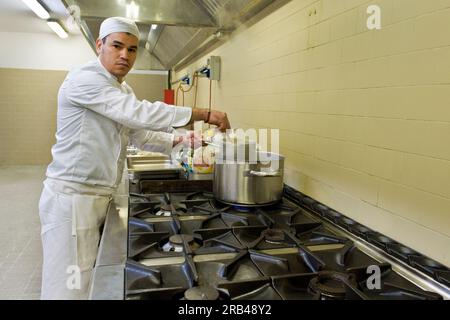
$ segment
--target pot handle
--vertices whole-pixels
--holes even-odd
[[[251,171],[246,171],[246,176],[250,176],[267,177],[276,177],[281,176],[281,172],[279,170],[275,171],[266,172],[262,171],[258,171],[250,170]]]

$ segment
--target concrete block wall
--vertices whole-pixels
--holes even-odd
[[[381,232],[445,264],[450,267],[450,93],[450,0],[292,0],[257,23],[247,28],[243,26],[224,44],[179,72],[180,76],[205,64],[209,55],[219,55],[222,61],[222,73],[220,82],[213,82],[213,107],[228,112],[233,128],[280,128],[281,152],[287,157],[285,177],[286,183],[364,224]],[[381,30],[368,30],[366,23],[369,16],[366,11],[369,5],[378,5],[381,10]],[[197,106],[203,107],[208,105],[209,84],[207,79],[199,79]],[[194,95],[186,93],[185,104],[192,104]]]
[[[96,55],[82,35],[71,34],[67,39],[61,39],[49,30],[49,33],[38,33],[4,32],[0,31],[0,42],[6,44],[7,49],[0,51],[0,165],[47,165],[51,160],[51,147],[55,142],[57,99],[58,90],[69,70],[90,60],[95,59]],[[166,85],[167,77],[166,72],[132,71],[125,80],[131,85],[139,99],[146,99],[152,101],[163,99],[163,91]]]
[[[51,160],[51,147],[55,142],[57,102],[57,93],[68,71],[58,70],[47,70],[7,68],[0,68],[0,165],[48,165]],[[167,77],[165,74],[129,74],[126,79],[139,99],[146,99],[150,101],[162,100]]]

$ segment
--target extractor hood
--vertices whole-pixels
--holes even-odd
[[[100,24],[105,19],[112,16],[120,16],[132,19],[136,22],[141,34],[139,46],[139,53],[134,68],[140,70],[164,70],[177,69],[218,42],[226,40],[226,35],[230,33],[240,25],[253,19],[266,8],[275,7],[275,3],[288,2],[284,0],[131,0],[62,0],[67,9],[77,15],[77,20],[84,35],[93,49],[95,50],[95,40],[98,36]]]

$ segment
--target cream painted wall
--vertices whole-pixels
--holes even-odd
[[[74,67],[96,57],[96,55],[82,35],[72,35],[66,39],[59,38],[56,34],[34,33],[0,32],[0,40],[3,49],[0,53],[0,68],[11,68],[49,70],[69,70]]]
[[[222,77],[219,83],[213,82],[213,106],[228,113],[233,127],[280,128],[281,152],[287,156],[285,178],[286,183],[364,224],[389,236],[449,266],[450,260],[450,129],[450,0],[433,1],[413,0],[293,0],[284,6],[249,28],[241,27],[228,42],[178,73],[178,77],[203,65],[209,55],[220,55],[222,62]],[[381,7],[382,30],[368,30],[366,26],[368,4],[375,4]],[[198,106],[207,106],[209,88],[207,79],[199,79]],[[186,105],[192,104],[192,95],[186,94]]]
[[[2,47],[0,54],[0,165],[47,165],[51,160],[50,148],[55,142],[57,99],[57,92],[67,73],[71,68],[95,58],[95,54],[84,39],[80,36],[72,36],[64,40],[53,34],[8,33],[0,32],[0,40]],[[162,100],[167,78],[166,72],[155,72],[133,71],[125,78],[134,90],[137,97],[151,101]]]
[[[0,165],[47,165],[51,160],[51,147],[55,142],[57,102],[57,93],[68,71],[0,68]],[[153,74],[129,74],[125,80],[133,89],[139,99],[146,99],[150,101],[162,100],[167,77],[163,75]]]

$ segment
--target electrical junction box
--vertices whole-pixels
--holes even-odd
[[[221,63],[220,56],[210,56],[212,57],[208,58],[207,63],[209,67],[209,79],[212,80],[220,80],[220,69],[221,71],[220,65]]]

